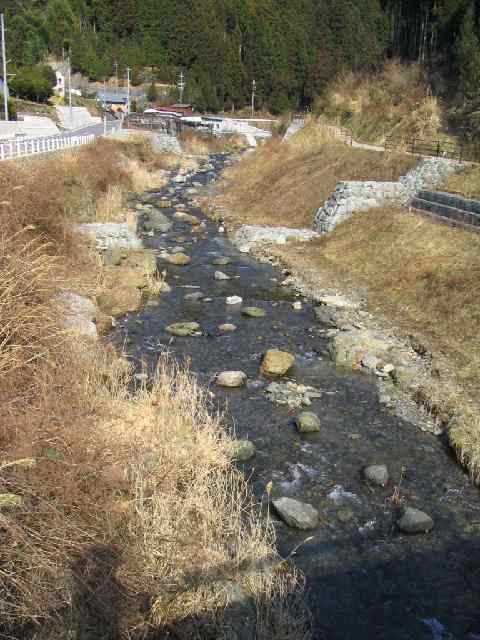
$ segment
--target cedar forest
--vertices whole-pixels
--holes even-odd
[[[474,0],[26,0],[22,2],[8,0],[3,3],[8,27],[8,53],[16,67],[37,65],[48,55],[59,57],[70,55],[73,68],[98,81],[111,74],[115,60],[120,71],[127,66],[133,67],[133,82],[140,82],[147,68],[159,80],[171,81],[182,67],[188,74],[187,99],[200,108],[213,110],[245,106],[249,101],[252,79],[256,79],[258,104],[275,112],[309,107],[330,81],[341,72],[374,69],[387,57],[397,57],[405,61],[420,61],[427,68],[441,68],[457,80],[449,91],[462,100],[474,98],[480,88],[480,5]]]

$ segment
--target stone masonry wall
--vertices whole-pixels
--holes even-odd
[[[340,182],[332,195],[317,212],[314,219],[313,229],[321,234],[325,234],[331,231],[341,222],[348,218],[355,212],[364,211],[387,204],[406,206],[415,196],[421,190],[438,186],[451,174],[460,170],[464,167],[462,163],[441,158],[424,158],[419,166],[411,170],[397,182],[356,181]]]

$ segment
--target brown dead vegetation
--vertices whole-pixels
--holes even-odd
[[[317,124],[311,124],[285,144],[276,138],[264,143],[259,150],[225,172],[227,187],[217,203],[222,209],[222,215],[235,225],[246,224],[257,224],[294,227],[311,227],[316,210],[329,198],[340,180],[396,180],[414,166],[416,160],[406,155],[387,155],[373,151],[355,149],[333,138],[330,129]]]
[[[86,200],[94,207],[113,188],[132,188],[123,146],[103,141],[76,154],[19,165],[3,164],[0,168],[0,216],[3,232],[0,250],[0,635],[15,638],[41,637],[53,640],[69,637],[147,638],[170,632],[184,638],[198,637],[198,627],[207,624],[213,637],[220,637],[229,606],[228,583],[239,584],[256,604],[258,638],[308,639],[308,627],[303,608],[297,605],[302,586],[293,569],[276,555],[272,525],[263,518],[241,473],[234,468],[230,459],[231,439],[190,372],[161,360],[152,389],[131,394],[131,365],[103,346],[74,337],[64,330],[58,295],[62,289],[88,290],[95,286],[95,256],[71,234],[70,223],[83,214]]]
[[[335,288],[366,296],[370,312],[391,322],[405,337],[412,336],[433,355],[432,368],[438,377],[429,385],[419,390],[417,399],[444,423],[454,418],[449,434],[451,443],[475,480],[480,479],[480,440],[479,413],[475,406],[478,400],[478,381],[480,374],[480,310],[478,304],[480,296],[480,237],[474,233],[436,223],[418,214],[386,208],[355,214],[324,238],[307,243],[272,248],[268,251],[279,258],[285,265],[301,275],[314,288]]]

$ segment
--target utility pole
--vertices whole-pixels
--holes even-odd
[[[251,115],[253,119],[255,107],[256,84],[255,78],[254,80],[253,78],[252,85],[251,104]]]
[[[68,61],[68,74],[69,96],[69,108],[70,120],[70,124],[73,128],[73,124],[72,103],[72,95],[71,74],[71,65],[70,56],[69,54]]]
[[[9,121],[8,106],[8,89],[7,66],[5,39],[4,16],[3,12],[0,17],[1,29],[1,44],[2,52],[3,74],[3,85],[4,107],[4,115],[5,121]]]
[[[131,68],[127,67],[126,71],[127,73],[127,100],[126,109],[127,115],[130,114],[130,74]]]
[[[179,82],[177,86],[178,86],[180,102],[181,105],[183,102],[183,96],[184,90],[186,86],[185,77],[182,70],[181,70],[180,74],[180,78]]]

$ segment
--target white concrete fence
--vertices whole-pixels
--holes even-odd
[[[37,155],[45,153],[50,153],[65,150],[91,143],[96,139],[95,134],[68,137],[64,136],[59,136],[47,138],[34,138],[0,143],[0,161],[10,160]]]

